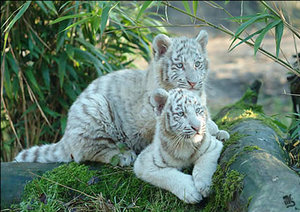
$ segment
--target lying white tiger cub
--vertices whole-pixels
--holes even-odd
[[[214,130],[219,130],[214,126],[206,125],[207,121],[207,109],[201,105],[200,98],[188,90],[182,89],[173,89],[168,92],[162,89],[156,89],[151,97],[150,102],[153,105],[157,115],[156,120],[156,129],[153,142],[145,149],[139,155],[134,164],[134,171],[138,178],[169,191],[176,195],[180,199],[188,203],[195,203],[200,201],[209,194],[212,176],[216,169],[218,159],[223,146],[222,142],[211,136]],[[180,171],[183,168],[191,165],[194,164],[192,175],[185,174]],[[226,140],[230,137],[226,131],[220,130],[219,136]]]

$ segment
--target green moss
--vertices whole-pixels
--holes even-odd
[[[243,121],[251,119],[258,120],[262,121],[263,123],[273,129],[276,133],[277,134],[282,137],[282,132],[277,125],[275,120],[270,117],[265,115],[261,105],[257,105],[255,104],[247,103],[246,99],[251,98],[254,92],[249,89],[248,89],[244,96],[243,96],[241,100],[232,105],[225,107],[219,114],[218,113],[214,119],[216,122],[220,129],[229,130],[233,128],[231,127]]]
[[[243,151],[247,151],[247,152],[255,150],[261,150],[261,148],[259,148],[259,147],[255,145],[256,146],[245,146],[243,149]]]
[[[233,145],[237,143],[241,138],[245,137],[245,135],[242,135],[238,133],[234,133],[230,135],[230,139],[228,140],[223,143],[223,147],[221,155],[223,154],[223,153],[227,148],[228,147]]]
[[[115,210],[120,211],[125,209],[137,211],[171,211],[175,208],[179,211],[199,211],[199,205],[189,205],[184,203],[171,193],[144,182],[136,178],[131,168],[120,168],[107,165],[103,165],[97,170],[90,170],[88,166],[75,163],[72,163],[63,165],[44,174],[41,179],[36,179],[26,185],[24,195],[20,204],[13,207],[19,208],[23,211],[31,210],[29,211],[60,211],[71,210],[76,208],[85,211],[105,210],[102,208],[112,208]],[[44,194],[46,200],[41,199]],[[93,178],[95,183],[91,183]]]
[[[228,211],[228,204],[233,201],[238,195],[242,189],[243,185],[243,181],[244,175],[235,170],[231,170],[230,167],[231,164],[234,163],[237,157],[240,153],[235,153],[228,161],[218,165],[216,171],[213,176],[212,183],[213,183],[212,188],[213,193],[210,195],[208,203],[203,211],[212,212],[217,212]],[[241,138],[245,136],[237,133],[234,133],[224,144],[222,153],[220,154],[222,155],[226,149],[236,143]]]
[[[229,203],[234,201],[242,190],[243,186],[243,183],[244,175],[235,170],[230,170],[224,171],[224,170],[219,164],[213,178],[213,185],[212,189],[214,192],[210,197],[209,201],[205,208],[205,211],[213,212],[217,212],[228,211],[228,205]]]
[[[253,198],[253,196],[251,196],[248,198],[247,207],[248,208]]]

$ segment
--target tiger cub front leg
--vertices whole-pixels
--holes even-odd
[[[216,136],[217,139],[224,142],[225,141],[229,139],[230,138],[230,134],[227,131],[223,130],[219,130],[219,129],[215,122],[209,118],[207,122],[208,130],[211,135]]]
[[[154,153],[151,145],[141,152],[141,153],[137,158],[134,164],[134,171],[137,177],[151,184],[169,191],[176,195],[180,199],[187,203],[196,203],[202,200],[202,197],[195,187],[193,179],[191,175],[185,174],[179,171],[175,168],[167,167],[166,164],[161,163],[160,159]]]
[[[192,174],[195,185],[197,189],[203,196],[203,197],[207,197],[209,195],[211,187],[212,181],[212,177],[214,173],[216,170],[218,159],[220,155],[223,146],[222,142],[218,140],[214,137],[212,136],[208,136],[211,141],[210,145],[206,152],[196,160]]]

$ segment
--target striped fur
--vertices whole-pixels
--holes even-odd
[[[151,142],[154,134],[155,122],[155,118],[153,110],[149,102],[150,93],[157,88],[161,87],[167,90],[178,87],[187,88],[191,89],[195,94],[200,96],[204,105],[206,104],[206,98],[204,90],[204,83],[207,73],[207,61],[206,54],[207,32],[201,31],[195,40],[183,37],[179,38],[170,38],[164,35],[158,35],[153,42],[153,47],[154,57],[148,69],[144,71],[140,70],[131,70],[127,69],[114,72],[101,77],[93,81],[81,94],[69,109],[67,124],[64,135],[57,144],[53,144],[30,148],[19,153],[15,159],[18,162],[68,162],[73,160],[77,162],[86,161],[95,161],[109,163],[114,156],[119,155],[119,165],[123,166],[131,164],[135,159],[137,154]],[[126,144],[127,151],[121,153],[120,148],[120,144]],[[176,64],[181,61],[183,64],[183,69],[179,70]]]
[[[141,152],[134,164],[134,171],[137,176],[145,181],[174,193],[180,199],[188,203],[195,203],[200,201],[209,194],[212,176],[216,169],[217,163],[223,144],[210,134],[211,130],[207,124],[208,116],[206,107],[202,105],[200,97],[188,90],[177,88],[168,92],[162,89],[155,90],[152,99],[152,104],[156,109],[157,118],[156,129],[153,142]],[[179,171],[183,168],[194,164],[192,175],[185,174]]]

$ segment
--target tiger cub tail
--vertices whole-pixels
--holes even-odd
[[[68,162],[72,161],[72,156],[70,152],[65,148],[64,143],[60,142],[53,144],[47,144],[40,146],[34,146],[28,149],[23,150],[15,157],[14,162],[35,162],[43,163],[64,162]]]

